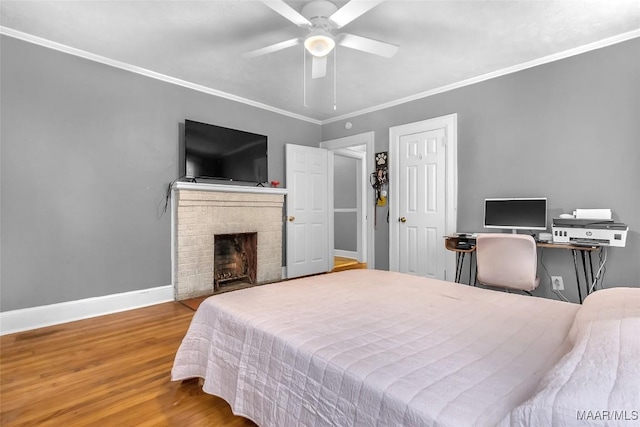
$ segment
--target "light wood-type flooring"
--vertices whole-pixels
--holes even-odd
[[[352,269],[367,269],[367,263],[360,263],[355,259],[336,256],[334,259],[334,265],[333,272],[342,271]]]
[[[255,427],[254,423],[244,418],[234,416],[228,404],[220,398],[205,394],[196,380],[181,382],[170,382],[170,372],[175,354],[195,312],[183,303],[171,302],[134,310],[4,336],[0,337],[0,423],[3,427],[16,426],[190,426],[220,426]],[[334,271],[367,267],[354,260],[336,257]],[[197,299],[192,308],[196,308],[202,299]]]
[[[197,381],[170,382],[170,372],[175,354],[188,327],[194,312],[181,303],[172,302],[110,315],[0,337],[0,423],[3,427],[16,426],[190,426],[256,426],[251,421],[233,415],[229,406],[224,400],[203,393]]]

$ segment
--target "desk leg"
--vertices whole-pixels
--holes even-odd
[[[463,252],[456,252],[456,270],[455,281],[456,283],[460,283],[461,279],[462,269],[464,262],[465,253]]]
[[[592,291],[592,285],[594,285],[595,278],[593,270],[592,256],[591,251],[582,251],[582,259],[584,274],[585,279],[587,288],[586,289],[586,295],[588,296]],[[589,271],[587,268],[587,262],[589,265]],[[588,274],[590,271],[590,275]]]
[[[576,275],[576,278],[578,293],[580,303],[581,305],[583,301],[581,289],[580,278],[578,263],[577,254],[577,250],[576,249],[572,249],[573,258],[574,262],[574,266]]]
[[[587,261],[587,256],[586,251],[580,251],[581,253],[581,257],[583,270],[584,274],[586,289],[586,293],[585,297],[589,295],[590,291],[591,281],[589,277],[586,263]]]
[[[477,261],[477,257],[476,255],[475,260],[474,277],[473,286],[477,286],[478,282],[477,275],[478,277],[478,268]],[[475,257],[473,256],[475,252],[473,252],[472,255],[472,259]]]
[[[464,264],[465,258],[467,254],[466,252],[456,252],[456,266],[455,283],[462,283],[461,278],[463,271]],[[472,281],[472,272],[474,264],[474,252],[470,252],[470,262],[468,280],[469,280],[468,285],[476,285]],[[476,272],[475,274],[477,279],[477,261],[476,264]]]

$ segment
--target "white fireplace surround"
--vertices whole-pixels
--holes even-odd
[[[214,285],[214,235],[257,232],[257,266],[256,283],[261,284],[279,281],[282,277],[282,244],[283,206],[286,189],[241,186],[235,185],[209,184],[178,182],[173,186],[172,195],[172,282],[175,294],[175,301],[213,294]]]

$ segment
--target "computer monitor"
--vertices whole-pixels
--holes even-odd
[[[484,217],[484,228],[509,229],[515,233],[518,229],[527,230],[547,230],[547,198],[485,198]]]

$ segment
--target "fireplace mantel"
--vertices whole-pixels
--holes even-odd
[[[172,265],[172,280],[176,300],[180,300],[212,294],[214,289],[214,252],[213,248],[214,236],[220,234],[257,233],[257,285],[282,280],[282,237],[284,200],[287,190],[282,188],[271,188],[231,185],[179,182],[173,185],[171,194],[172,208],[171,233],[172,241],[171,261]]]
[[[241,193],[275,194],[286,195],[287,193],[287,188],[276,188],[252,186],[247,186],[227,184],[216,184],[204,183],[182,182],[178,181],[174,184],[173,189],[178,190],[216,191],[220,192]]]

